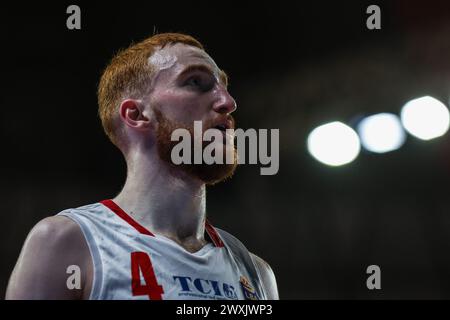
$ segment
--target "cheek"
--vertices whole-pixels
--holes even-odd
[[[195,120],[203,119],[209,108],[209,104],[206,96],[199,96],[198,94],[173,92],[174,91],[168,91],[159,95],[155,100],[156,104],[162,113],[171,120],[183,123],[190,124]]]

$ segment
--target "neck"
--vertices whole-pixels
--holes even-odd
[[[113,200],[138,222],[153,233],[165,236],[185,247],[188,251],[198,251],[206,242],[204,238],[205,228],[205,196],[205,184],[183,172],[172,168],[161,160],[156,154],[143,156],[145,153],[140,152],[127,156],[127,178],[123,190]]]

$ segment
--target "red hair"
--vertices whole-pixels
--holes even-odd
[[[99,110],[99,115],[106,134],[115,145],[118,145],[117,124],[119,106],[126,93],[130,97],[135,97],[143,95],[154,74],[153,66],[148,63],[149,58],[158,48],[163,48],[169,44],[181,43],[196,47],[204,50],[202,44],[191,36],[178,33],[164,33],[154,35],[125,49],[118,52],[112,59],[105,69],[101,77],[97,91]]]

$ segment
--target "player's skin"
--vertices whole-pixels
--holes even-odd
[[[236,110],[236,103],[227,90],[226,78],[209,55],[197,48],[179,43],[157,51],[157,55],[151,60],[157,71],[150,85],[149,94],[142,99],[124,99],[119,109],[124,134],[121,149],[125,156],[127,164],[127,178],[123,190],[113,200],[139,223],[153,233],[171,239],[190,252],[196,252],[206,245],[204,221],[206,214],[205,182],[181,170],[169,170],[168,164],[161,160],[157,152],[155,142],[155,129],[157,125],[153,108],[157,105],[168,119],[191,126],[195,120],[202,120],[206,123],[226,121],[228,115]],[[93,264],[89,249],[78,224],[63,216],[54,216],[43,219],[31,231],[26,240],[19,258],[11,276],[7,290],[6,299],[89,299],[93,277]],[[278,292],[274,273],[268,264],[259,257],[254,256],[269,299],[278,299]],[[68,290],[66,283],[69,276],[66,272],[68,265],[78,265],[81,269],[81,289]],[[184,72],[194,66],[201,67]]]

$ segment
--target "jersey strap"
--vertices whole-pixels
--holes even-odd
[[[266,300],[267,298],[265,291],[263,287],[260,275],[248,250],[241,241],[229,233],[219,228],[215,228],[219,234],[224,243],[226,248],[232,252],[236,259],[244,266],[248,273],[250,277],[250,281],[255,289],[258,297],[261,300]]]

